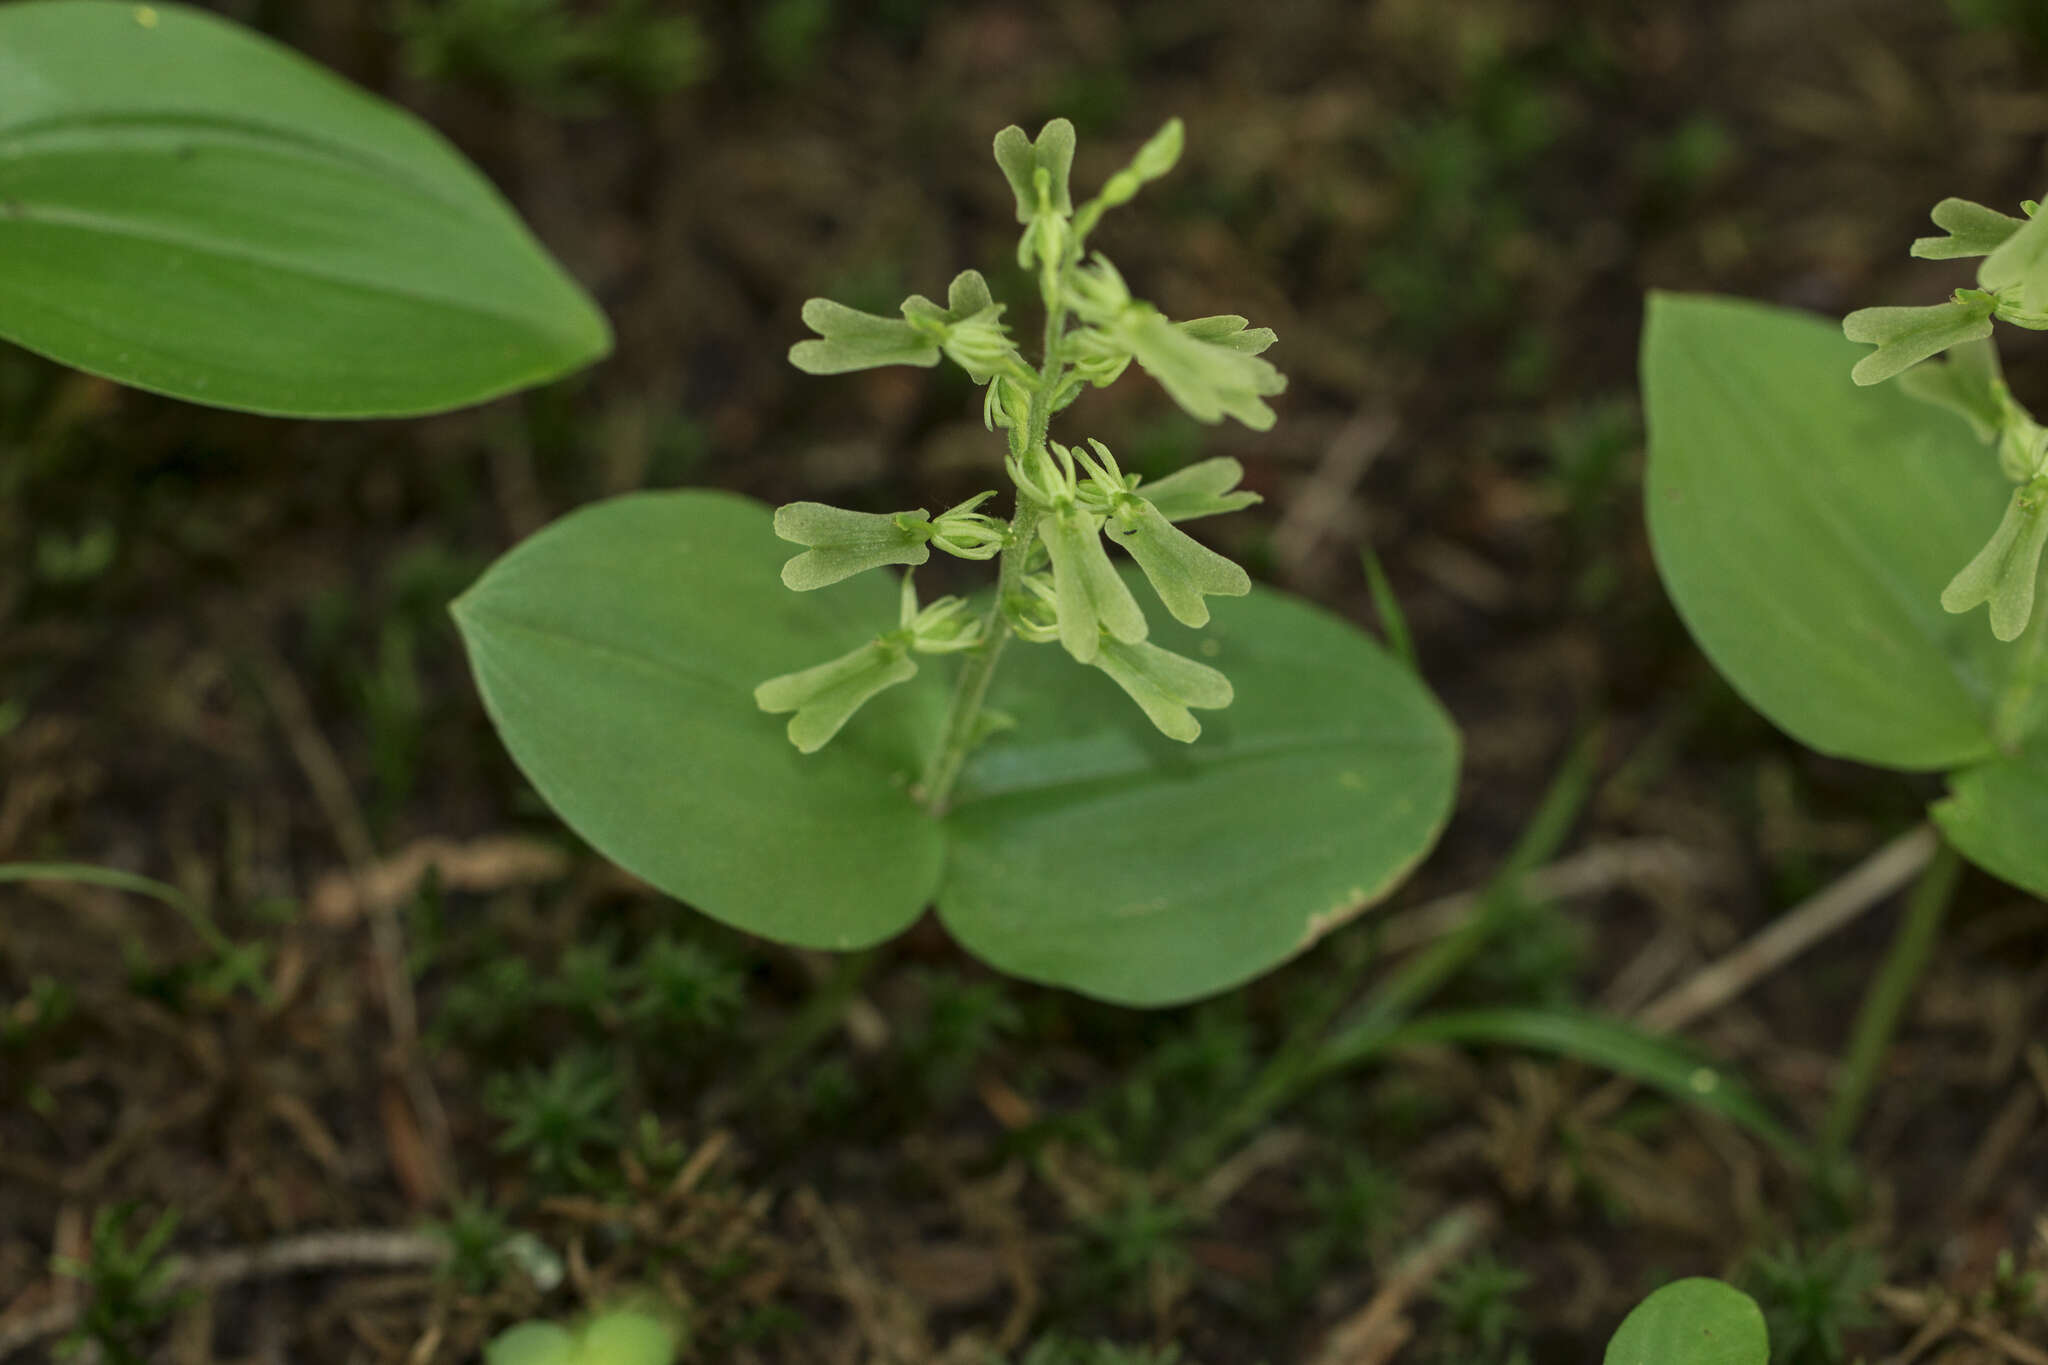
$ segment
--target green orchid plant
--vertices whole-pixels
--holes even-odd
[[[891,317],[812,298],[791,363],[821,377],[885,366],[958,366],[980,387],[991,473],[1005,480],[940,510],[865,511],[801,500],[776,509],[708,490],[630,495],[578,511],[510,552],[455,606],[486,706],[517,762],[570,825],[618,863],[715,918],[787,943],[852,950],[895,935],[931,906],[966,948],[1004,971],[1128,1004],[1170,1004],[1225,989],[1274,966],[1391,890],[1434,840],[1449,812],[1457,768],[1457,733],[1408,667],[1343,621],[1254,584],[1244,569],[1182,528],[1257,503],[1237,460],[1213,457],[1155,479],[1128,472],[1100,439],[1054,439],[1052,423],[1088,389],[1114,383],[1135,365],[1196,420],[1269,430],[1285,377],[1263,357],[1275,334],[1233,315],[1174,321],[1140,298],[1089,240],[1103,215],[1173,168],[1183,149],[1183,125],[1171,120],[1085,202],[1073,193],[1074,126],[1054,118],[1034,138],[1011,126],[993,144],[1022,229],[1016,253],[1043,310],[1042,343],[1028,360],[982,273],[960,271],[939,301],[912,294]],[[911,578],[936,555],[995,564],[991,591],[923,600]]]
[[[998,559],[998,590],[979,612],[952,596],[920,609],[906,573],[898,626],[834,660],[762,682],[754,697],[764,712],[792,712],[788,737],[804,753],[820,749],[869,700],[917,675],[917,655],[972,653],[957,681],[942,740],[918,789],[924,805],[941,812],[972,746],[991,731],[983,702],[1007,640],[1059,644],[1075,662],[1101,669],[1163,734],[1190,743],[1202,732],[1193,710],[1228,707],[1234,692],[1221,671],[1150,642],[1145,610],[1110,560],[1111,542],[1129,554],[1170,616],[1191,628],[1209,622],[1208,596],[1246,596],[1252,584],[1244,569],[1181,531],[1175,523],[1236,510],[1259,500],[1235,488],[1243,472],[1235,460],[1212,459],[1151,484],[1124,472],[1100,440],[1070,447],[1049,438],[1049,423],[1088,387],[1112,384],[1136,361],[1188,414],[1212,424],[1227,416],[1264,431],[1276,420],[1264,399],[1285,390],[1285,377],[1261,356],[1276,336],[1233,315],[1174,322],[1132,295],[1115,266],[1086,242],[1103,214],[1173,168],[1183,150],[1183,126],[1173,119],[1077,211],[1069,184],[1076,139],[1071,122],[1056,118],[1033,140],[1013,126],[996,137],[995,154],[1017,201],[1019,265],[1034,272],[1045,314],[1044,344],[1036,366],[1021,354],[981,273],[968,269],[952,279],[944,307],[912,294],[895,320],[813,298],[802,315],[818,337],[793,346],[791,363],[813,374],[952,361],[984,388],[983,421],[1004,436],[1015,511],[1007,523],[978,510],[998,494],[991,488],[943,512],[862,513],[801,501],[776,511],[775,534],[806,549],[783,566],[782,581],[793,590],[811,591],[873,568],[924,565],[934,550],[968,560]]]
[[[1945,235],[1918,239],[1911,248],[1915,257],[1938,260],[1982,257],[1976,289],[1957,289],[1949,302],[1925,307],[1875,307],[1855,311],[1844,320],[1844,333],[1850,340],[1876,345],[1851,371],[1856,384],[1868,386],[1897,376],[1906,393],[1954,412],[1966,421],[1979,441],[1995,449],[2000,473],[2015,486],[1991,540],[1951,580],[1940,597],[1944,610],[1960,614],[1988,604],[1991,632],[2002,642],[2018,640],[2031,620],[2044,545],[2048,545],[2048,433],[2014,397],[2003,378],[1992,338],[1994,319],[2032,330],[2048,330],[2048,220],[2038,220],[2038,202],[2024,202],[2020,219],[1964,199],[1941,200],[1930,215]],[[1946,363],[1919,363],[1951,351]]]
[[[1945,235],[1916,241],[1912,253],[1926,259],[1981,258],[1976,285],[1934,306],[1865,308],[1836,325],[1790,310],[1729,299],[1661,294],[1651,296],[1641,358],[1649,443],[1644,502],[1657,566],[1676,608],[1702,649],[1744,698],[1794,738],[1823,753],[1897,770],[1946,772],[1949,793],[1929,806],[1932,827],[1902,833],[1896,851],[1925,861],[1887,960],[1867,992],[1822,1136],[1824,1156],[1845,1152],[1913,985],[1931,958],[1963,859],[2039,896],[2048,890],[2048,630],[2035,606],[2048,525],[2048,434],[2010,390],[1991,341],[1995,321],[2048,330],[2048,220],[2026,204],[2024,219],[1952,198],[1932,210]],[[1990,631],[1972,613],[1987,605]]]

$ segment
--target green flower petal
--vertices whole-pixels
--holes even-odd
[[[1235,490],[1243,475],[1243,467],[1237,460],[1227,457],[1216,457],[1195,463],[1159,480],[1141,482],[1134,491],[1155,506],[1168,521],[1177,522],[1236,511],[1261,501],[1260,494]]]
[[[1843,332],[1849,340],[1877,345],[1877,350],[1858,361],[1851,373],[1856,385],[1874,385],[1948,348],[1991,336],[1993,300],[1987,295],[1971,294],[1948,303],[1925,307],[1884,306],[1857,310],[1844,319]]]
[[[2032,614],[2044,545],[2048,545],[2048,481],[2039,481],[2015,490],[1999,526],[1983,549],[1950,583],[1940,598],[1944,610],[1960,614],[1988,601],[1993,634],[2001,641],[2015,641],[2025,629]]]
[[[893,319],[866,313],[823,298],[812,298],[803,306],[802,320],[821,336],[792,346],[788,359],[798,368],[812,374],[827,375],[897,364],[930,367],[939,363],[940,349],[937,339],[903,319]]]
[[[786,562],[780,574],[785,585],[796,591],[806,591],[833,584],[863,571],[886,565],[918,566],[929,561],[932,529],[925,509],[892,514],[863,513],[812,502],[797,502],[776,509],[773,529],[781,539],[811,548]]]
[[[823,747],[867,701],[886,689],[915,677],[918,668],[901,642],[880,637],[832,661],[763,682],[754,690],[757,708],[770,714],[796,712],[788,724],[788,737],[801,752],[812,753]]]
[[[1189,708],[1218,709],[1229,706],[1235,695],[1228,678],[1217,670],[1147,642],[1125,642],[1105,637],[1094,663],[1131,697],[1164,735],[1183,742],[1193,742],[1202,730]]]
[[[1101,519],[1072,506],[1054,510],[1041,523],[1041,533],[1052,563],[1061,643],[1076,660],[1091,664],[1096,658],[1104,630],[1119,641],[1134,642],[1145,639],[1147,624],[1135,597],[1111,564],[1100,535]]]
[[[1163,604],[1178,621],[1193,628],[1206,625],[1211,616],[1204,595],[1244,596],[1250,592],[1250,578],[1239,565],[1205,546],[1172,525],[1153,504],[1139,497],[1120,498],[1120,507],[1137,522],[1133,528],[1125,531],[1114,517],[1104,525],[1106,534],[1135,558]]]

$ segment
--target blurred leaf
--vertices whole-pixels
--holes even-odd
[[[355,417],[419,414],[473,403],[562,375],[602,356],[612,345],[606,320],[536,242],[489,183],[426,125],[265,39],[186,6],[30,0],[0,8],[0,141],[0,335],[75,368],[190,401],[273,414]]]
[[[1763,1313],[1749,1296],[1718,1280],[1691,1277],[1668,1284],[1651,1294],[1626,1317],[1607,1347],[1603,1365],[1768,1365],[1771,1352]]]

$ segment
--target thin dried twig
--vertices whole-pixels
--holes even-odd
[[[258,643],[245,655],[261,691],[283,730],[294,758],[308,782],[358,886],[358,903],[370,907],[369,925],[385,1008],[407,1095],[427,1138],[434,1187],[445,1190],[452,1165],[452,1144],[447,1116],[420,1057],[417,1007],[407,966],[403,929],[394,906],[378,904],[373,892],[377,856],[374,840],[339,757],[317,724],[309,700],[289,669],[253,628],[248,634]]]
[[[1909,882],[1928,864],[1940,842],[1932,827],[1922,823],[1883,847],[1825,889],[1785,913],[1764,930],[1649,1005],[1637,1017],[1637,1022],[1655,1031],[1678,1030],[1746,992],[1753,984],[1853,921]]]
[[[1433,1223],[1420,1242],[1398,1261],[1377,1293],[1362,1309],[1339,1323],[1307,1361],[1309,1365],[1385,1365],[1413,1333],[1404,1309],[1491,1230],[1499,1219],[1496,1209],[1485,1201],[1472,1201],[1456,1207]]]

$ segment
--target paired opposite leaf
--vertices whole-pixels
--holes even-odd
[[[1163,622],[1152,643],[1227,673],[1235,695],[1191,749],[1161,735],[1112,680],[1050,648],[1011,647],[989,701],[1017,722],[973,754],[944,820],[931,819],[910,795],[945,723],[953,666],[939,658],[876,697],[818,754],[800,755],[752,697],[758,681],[865,645],[876,622],[898,618],[897,586],[874,574],[797,596],[777,580],[783,553],[764,507],[730,495],[697,491],[634,495],[579,510],[508,552],[455,607],[488,711],[521,769],[574,830],[619,864],[720,921],[785,942],[838,949],[872,943],[900,931],[932,904],[963,946],[1002,971],[1125,1004],[1158,1005],[1198,998],[1260,975],[1385,894],[1427,850],[1447,819],[1456,786],[1457,736],[1446,715],[1407,671],[1347,623],[1271,591],[1219,602],[1203,635]],[[1185,703],[1203,700],[1184,679],[1172,683]]]
[[[482,176],[425,124],[266,39],[192,7],[79,0],[25,0],[0,6],[0,336],[73,367],[177,398],[258,412],[321,417],[404,416],[462,406],[563,375],[604,355],[612,343],[607,323]]]

